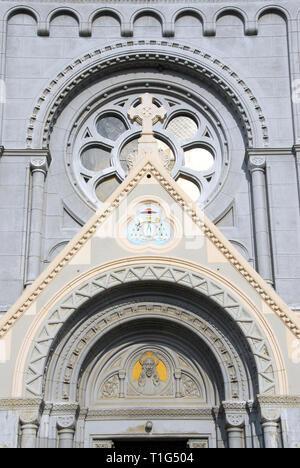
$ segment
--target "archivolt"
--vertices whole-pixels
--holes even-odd
[[[19,366],[15,371],[14,386],[19,387],[19,376],[24,373],[26,378],[22,385],[26,394],[32,396],[42,395],[42,382],[49,353],[56,337],[64,323],[76,313],[81,305],[100,293],[116,286],[128,283],[142,281],[155,281],[166,282],[185,286],[209,298],[224,309],[238,326],[248,343],[255,360],[259,378],[260,394],[276,393],[277,384],[276,367],[274,363],[270,347],[259,324],[253,316],[236,296],[223,285],[202,274],[184,268],[168,266],[159,264],[124,266],[108,271],[96,274],[71,287],[66,288],[69,292],[58,300],[50,309],[46,306],[43,313],[38,318],[35,329],[40,326],[38,334],[27,336],[23,343],[33,343],[31,350],[21,348]],[[282,379],[280,384],[282,389],[287,384]],[[24,369],[26,356],[28,356],[26,368]]]
[[[27,146],[48,147],[50,136],[56,120],[62,110],[73,96],[87,84],[95,80],[104,73],[130,66],[154,66],[166,64],[171,68],[182,69],[185,74],[191,74],[201,81],[209,81],[230,103],[242,122],[249,146],[260,146],[268,143],[268,132],[264,115],[258,101],[243,79],[239,76],[224,63],[204,51],[193,49],[187,46],[165,41],[131,41],[110,46],[90,52],[75,61],[59,73],[42,93],[32,113],[27,131]],[[38,133],[36,122],[44,122],[42,134]]]

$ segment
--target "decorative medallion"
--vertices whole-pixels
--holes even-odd
[[[155,245],[165,245],[171,238],[172,232],[171,227],[169,224],[162,220],[161,212],[155,205],[145,205],[138,210],[134,219],[129,225],[127,229],[127,240],[131,243],[137,245],[144,245],[148,244]]]

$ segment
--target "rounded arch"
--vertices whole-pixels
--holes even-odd
[[[155,8],[151,8],[147,7],[148,8],[142,8],[134,12],[130,18],[129,22],[130,24],[131,29],[133,29],[135,21],[143,16],[150,16],[156,18],[160,23],[163,29],[167,21],[166,20],[164,14],[159,10]]]
[[[195,17],[201,21],[202,25],[205,24],[206,20],[206,16],[205,15],[202,11],[197,8],[189,7],[185,7],[176,11],[173,15],[171,19],[171,24],[173,28],[174,28],[176,21],[181,17],[186,15],[190,15]]]
[[[189,288],[198,294],[202,294],[218,307],[222,307],[230,316],[245,337],[254,357],[258,369],[260,393],[271,393],[277,390],[282,393],[287,392],[287,385],[284,362],[274,337],[263,316],[249,300],[238,295],[238,290],[230,290],[230,284],[217,275],[211,276],[207,270],[197,269],[193,271],[183,265],[173,266],[153,263],[147,264],[144,260],[142,264],[129,265],[100,272],[96,269],[67,286],[46,305],[36,318],[21,347],[14,377],[14,396],[19,396],[25,392],[25,382],[20,380],[20,376],[31,377],[25,381],[28,394],[37,396],[41,394],[44,368],[55,338],[66,320],[71,317],[76,318],[76,311],[88,300],[107,290],[111,291],[114,286],[140,281],[151,280],[171,283]]]
[[[7,11],[5,16],[4,17],[5,24],[6,23],[14,16],[18,14],[26,14],[30,16],[35,20],[38,25],[40,21],[40,16],[38,12],[33,8],[29,6],[15,6]]]
[[[31,117],[27,133],[27,146],[47,147],[52,130],[58,116],[70,98],[76,94],[76,89],[80,90],[84,84],[93,82],[104,73],[126,67],[138,67],[142,65],[148,67],[167,65],[171,69],[181,70],[201,81],[205,80],[212,86],[228,101],[242,123],[249,147],[258,147],[268,144],[268,131],[265,118],[257,100],[248,86],[238,75],[221,61],[202,51],[186,47],[184,53],[179,45],[171,43],[161,46],[160,42],[154,42],[148,45],[143,40],[138,45],[130,43],[125,43],[92,52],[71,64],[56,77],[41,95]],[[37,131],[35,124],[41,111],[44,115],[37,120],[46,122],[41,130]],[[155,45],[160,46],[158,54]]]
[[[219,19],[223,16],[225,16],[230,15],[235,16],[242,20],[245,28],[248,21],[248,16],[246,12],[240,8],[231,6],[229,7],[224,7],[218,10],[214,15],[213,20],[214,24],[216,24],[218,20]]]
[[[46,24],[50,27],[51,21],[57,17],[63,15],[71,16],[71,17],[75,19],[79,26],[81,24],[82,20],[80,13],[76,10],[72,8],[68,7],[58,7],[51,11],[47,16],[46,20]]]
[[[123,26],[124,22],[124,18],[121,12],[115,9],[111,8],[100,8],[90,14],[88,21],[88,23],[92,25],[95,20],[100,17],[105,15],[110,16],[114,18],[119,22],[120,26]]]
[[[290,19],[290,14],[288,10],[281,6],[275,5],[267,5],[269,6],[265,6],[258,10],[255,17],[255,20],[258,24],[259,19],[266,14],[270,13],[274,13],[277,14],[283,18],[286,22],[287,23],[291,18]]]
[[[247,400],[253,398],[259,391],[258,376],[255,362],[245,338],[234,322],[222,308],[200,294],[190,291],[184,286],[175,286],[170,283],[161,284],[157,281],[143,282],[133,284],[130,293],[126,285],[117,286],[110,291],[103,292],[78,309],[76,316],[70,317],[61,328],[52,345],[45,367],[48,373],[43,375],[46,400],[61,399],[77,402],[80,383],[87,369],[89,375],[97,360],[112,352],[113,347],[124,349],[131,344],[159,344],[183,351],[202,367],[205,375],[209,375],[208,384],[214,390],[207,403],[217,406],[221,401],[230,399]],[[87,384],[87,376],[83,385]]]

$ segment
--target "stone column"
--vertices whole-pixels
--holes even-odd
[[[40,413],[42,401],[39,399],[34,400],[24,400],[21,404],[22,408],[20,410],[21,439],[20,444],[21,448],[37,448],[37,434],[39,426],[40,418]]]
[[[226,429],[228,441],[228,448],[239,449],[244,448],[245,443],[244,440],[245,413],[246,403],[244,402],[223,402],[222,405],[225,413],[225,417]]]
[[[126,371],[122,370],[119,371],[120,390],[119,397],[121,398],[125,398],[125,385]]]
[[[73,444],[75,431],[75,416],[62,416],[57,419],[58,439],[58,448],[68,449],[73,448]]]
[[[174,378],[175,376],[175,397],[177,398],[181,398],[182,395],[181,390],[181,380],[182,374],[181,369],[175,369]]]
[[[41,250],[42,232],[43,210],[44,192],[45,180],[48,169],[48,164],[47,157],[37,157],[31,159],[30,166],[32,177],[31,204],[31,211],[29,235],[27,274],[26,285],[31,284],[38,276],[40,272],[40,262]]]
[[[25,424],[21,424],[21,448],[28,448],[33,449],[31,448],[36,448],[36,440],[37,436],[38,424],[34,424],[24,423]]]
[[[259,156],[249,155],[248,166],[252,179],[252,194],[254,218],[255,238],[257,262],[257,269],[262,278],[270,284],[273,284],[272,264],[271,255],[271,247],[269,225],[269,219],[267,197],[266,172],[266,160],[265,156]]]

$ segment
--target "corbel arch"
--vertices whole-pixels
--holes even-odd
[[[124,18],[121,12],[116,10],[117,9],[109,8],[101,8],[92,12],[89,17],[88,22],[91,26],[92,27],[94,21],[98,18],[106,15],[115,18],[119,23],[121,27],[124,23]]]
[[[186,15],[190,15],[198,19],[202,25],[203,27],[206,22],[206,17],[204,13],[200,10],[198,8],[190,7],[183,7],[175,12],[172,17],[171,20],[171,27],[174,32],[176,21],[181,17]]]
[[[52,20],[59,16],[64,15],[70,16],[76,20],[79,26],[82,21],[82,19],[80,13],[76,10],[72,8],[68,7],[59,7],[49,12],[46,19],[46,23],[50,28],[51,22]]]
[[[25,5],[27,6],[16,6],[12,8],[7,11],[4,17],[4,22],[6,23],[14,16],[18,14],[26,14],[30,16],[35,20],[38,25],[40,21],[40,16],[38,12],[33,8],[29,6]]]
[[[269,13],[273,13],[277,14],[283,18],[286,22],[287,23],[291,18],[289,11],[283,7],[278,5],[267,5],[258,10],[255,16],[255,20],[258,25],[258,23],[260,18],[264,15]]]
[[[163,32],[165,24],[166,24],[166,19],[163,13],[157,9],[152,7],[148,7],[146,8],[142,8],[134,12],[130,18],[129,22],[131,29],[132,30],[133,30],[135,21],[141,17],[144,16],[151,16],[157,19],[160,23],[162,28],[162,32]]]
[[[214,15],[213,20],[213,21],[215,25],[220,17],[227,15],[232,15],[237,17],[242,20],[245,28],[248,21],[248,16],[246,12],[240,8],[231,6],[229,7],[224,7],[218,10]]]

